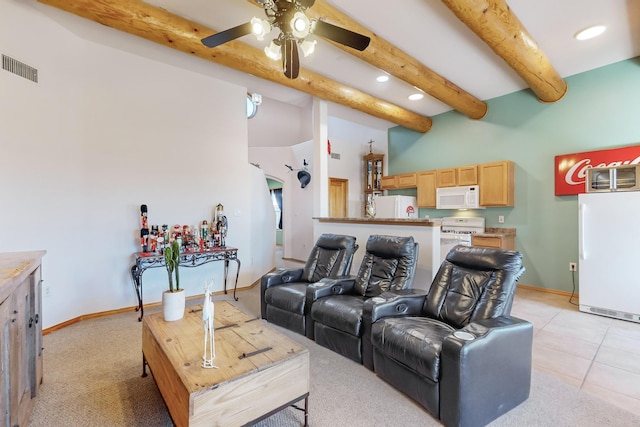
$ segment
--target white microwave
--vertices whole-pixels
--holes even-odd
[[[479,186],[475,185],[476,186],[468,186],[446,187],[436,189],[436,209],[481,209],[479,195]]]
[[[604,192],[627,191],[640,191],[640,165],[628,165],[608,167],[596,167],[587,169],[586,192]]]

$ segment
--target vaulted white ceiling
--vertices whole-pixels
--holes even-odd
[[[462,0],[401,0],[393,3],[376,0],[323,0],[371,32],[375,37],[385,40],[406,53],[453,85],[482,101],[524,89],[529,86],[522,76],[455,15],[450,8],[451,4],[482,6],[493,10],[502,0],[484,0],[473,2]],[[508,6],[527,32],[524,41],[530,40],[547,57],[551,70],[562,78],[640,55],[640,0],[507,0]],[[422,116],[431,116],[451,110],[451,106],[428,95],[418,101],[409,101],[408,96],[417,91],[413,85],[392,76],[387,83],[378,83],[375,78],[382,73],[380,69],[318,37],[316,51],[312,56],[300,59],[302,68]],[[217,32],[247,22],[254,16],[263,17],[265,13],[250,0],[144,0],[147,4],[162,8],[171,13]],[[224,78],[247,87],[250,92],[256,92],[279,103],[300,107],[311,105],[311,95],[240,71],[230,70]],[[580,30],[596,24],[606,25],[607,29],[600,37],[587,41],[577,41],[573,36]],[[362,113],[353,113],[349,108],[335,106],[355,121],[370,121],[372,117]],[[259,42],[251,34],[238,39],[242,43],[262,49],[271,39]],[[508,44],[512,34],[502,29],[505,41],[500,43]],[[381,126],[394,124],[376,118]],[[540,102],[531,90],[531,102]],[[517,64],[519,58],[516,51],[514,55]]]
[[[434,71],[482,101],[526,88],[526,83],[439,0],[404,0],[393,2],[374,0],[325,0],[330,4],[373,32],[406,52]],[[640,0],[506,0],[509,6],[562,77],[569,76],[640,55]],[[407,96],[416,91],[412,86],[392,77],[388,83],[378,83],[375,79],[380,70],[320,39],[312,57],[301,58],[301,66],[345,84],[421,114],[431,116],[450,110],[449,106],[428,96],[419,101],[408,101]],[[248,21],[253,16],[263,17],[262,11],[246,0],[145,0],[150,4],[164,8],[171,12],[220,31]],[[310,96],[282,86],[247,76],[246,81],[250,91],[255,91],[281,102],[303,105],[309,102]],[[606,33],[595,39],[580,42],[573,37],[577,31],[596,24],[607,25]],[[266,42],[259,42],[251,35],[241,38],[242,42],[263,48]]]

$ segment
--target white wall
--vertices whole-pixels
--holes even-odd
[[[245,88],[225,83],[205,74],[204,62],[131,36],[33,2],[0,1],[0,51],[39,69],[39,84],[0,70],[0,200],[1,252],[43,249],[49,251],[43,260],[44,287],[51,292],[43,301],[44,328],[50,327],[83,314],[134,306],[137,302],[129,274],[133,253],[139,250],[139,205],[149,205],[149,224],[195,224],[204,219],[211,220],[215,205],[222,202],[229,220],[228,245],[238,247],[242,266],[239,286],[251,284],[273,265],[272,252],[266,250],[252,233],[265,231],[258,221],[274,222],[262,215],[252,219],[256,206],[264,210],[265,200],[251,200],[259,193],[252,189],[265,178],[248,166],[247,125],[245,114]],[[181,269],[181,281],[188,295],[201,294],[204,278],[214,276],[218,290],[222,288],[222,263],[213,263],[195,270]],[[159,301],[168,281],[164,269],[151,269],[144,274],[144,302]],[[128,52],[148,48],[154,58]],[[264,247],[274,247],[267,236]],[[78,36],[91,32],[92,40]],[[110,40],[100,44],[101,34]],[[185,64],[199,72],[184,70]],[[122,45],[127,51],[108,46]]]
[[[284,257],[306,261],[309,252],[315,243],[313,232],[313,193],[311,184],[302,190],[296,176],[296,172],[291,172],[283,165],[288,164],[296,168],[301,168],[305,159],[310,163],[309,169],[314,181],[320,174],[316,165],[311,162],[313,154],[313,141],[307,141],[288,147],[249,147],[249,162],[259,164],[265,175],[283,182],[283,235]],[[334,117],[328,117],[328,131],[332,152],[340,154],[340,160],[328,159],[328,177],[349,179],[349,217],[361,217],[364,203],[362,194],[364,171],[362,157],[369,149],[368,141],[373,140],[373,152],[387,155],[387,143],[388,139],[386,131],[360,125]]]
[[[340,159],[329,159],[328,171],[329,177],[347,179],[349,180],[348,210],[348,217],[362,217],[365,202],[363,197],[364,179],[364,165],[362,157],[369,153],[369,141],[373,139],[372,148],[373,153],[385,154],[384,168],[383,173],[387,173],[387,156],[388,136],[386,130],[379,130],[369,127],[360,125],[334,117],[328,117],[328,130],[332,153],[340,153]]]
[[[292,147],[249,147],[249,161],[260,166],[265,175],[283,182],[283,258],[306,260],[313,243],[312,214],[313,193],[311,184],[302,189],[297,177],[297,172],[291,172],[284,164],[290,165],[295,168],[301,168],[305,158],[309,161],[311,155],[312,141],[299,144]],[[272,228],[275,218],[268,227]],[[309,171],[313,174],[312,167]]]
[[[299,107],[272,99],[267,97],[263,97],[262,105],[259,106],[257,114],[249,121],[249,147],[288,147],[312,139],[311,106],[305,107]]]

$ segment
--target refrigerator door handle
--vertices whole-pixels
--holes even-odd
[[[585,242],[586,236],[584,232],[585,221],[586,211],[586,205],[583,203],[579,203],[579,259],[584,260],[586,256],[585,251]]]

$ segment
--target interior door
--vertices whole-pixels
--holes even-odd
[[[343,218],[348,216],[348,179],[333,178],[329,178],[329,216],[333,218]]]

